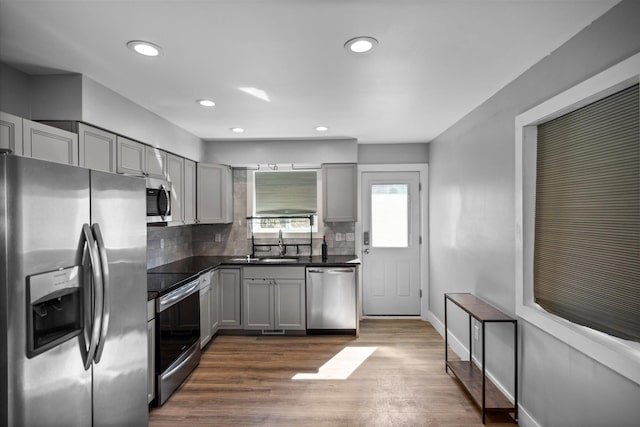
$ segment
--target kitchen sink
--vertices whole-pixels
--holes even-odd
[[[255,262],[259,261],[259,258],[245,257],[239,257],[235,258],[231,258],[230,261],[234,261]]]
[[[262,262],[267,263],[280,263],[297,262],[299,258],[295,257],[271,257],[269,258],[261,258],[257,259],[257,262],[262,263]]]
[[[230,261],[234,261],[236,262],[241,261],[249,263],[286,263],[299,261],[297,257],[268,257],[256,258],[238,257],[236,258],[231,258]]]

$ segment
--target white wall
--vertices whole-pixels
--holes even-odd
[[[428,143],[405,143],[403,144],[358,144],[358,164],[404,164],[409,163],[413,164],[424,163],[428,163]]]
[[[623,1],[434,140],[429,145],[430,182],[430,310],[439,321],[443,320],[443,293],[448,292],[472,292],[515,316],[515,219],[514,215],[515,131],[515,116],[622,60],[640,51],[640,1]],[[637,425],[640,387],[533,326],[520,320],[520,404],[525,411],[521,417],[521,425],[572,426]],[[511,390],[513,370],[509,352],[512,340],[509,328],[497,328],[487,334],[487,367],[504,386]],[[462,342],[467,343],[463,331],[454,332]]]
[[[319,165],[323,163],[356,163],[358,159],[357,143],[356,139],[334,139],[330,140],[312,139],[302,140],[262,140],[256,141],[242,140],[220,141],[205,141],[206,149],[203,162],[226,164],[238,167],[254,167],[258,164],[294,164]]]

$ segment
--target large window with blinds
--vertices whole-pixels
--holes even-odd
[[[531,325],[634,382],[640,384],[640,159],[640,52],[530,108],[515,117],[515,312],[525,325]]]
[[[253,233],[271,233],[281,231],[291,233],[309,233],[309,215],[313,216],[312,232],[318,233],[318,215],[320,211],[321,189],[320,175],[317,170],[276,170],[253,170],[249,178],[251,192],[248,196],[248,210],[253,217],[263,218],[253,221]]]
[[[566,114],[537,126],[537,149],[533,278],[535,302],[549,312],[571,321],[624,339],[640,341],[640,116],[638,83],[630,87]]]

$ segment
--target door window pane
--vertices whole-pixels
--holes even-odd
[[[373,184],[371,187],[371,242],[373,247],[389,247],[404,248],[408,247],[409,218],[408,213],[409,199],[408,184]]]

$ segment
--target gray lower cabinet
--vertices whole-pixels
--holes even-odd
[[[240,329],[242,325],[241,307],[242,303],[241,292],[240,269],[223,268],[218,270],[218,280],[220,304],[220,316],[219,329]]]
[[[96,170],[115,173],[117,169],[116,165],[117,161],[117,143],[115,134],[82,123],[77,124],[79,151],[79,166]]]
[[[211,313],[210,317],[211,331],[211,338],[215,335],[219,329],[220,321],[220,297],[219,274],[219,270],[217,269],[211,272],[210,297],[210,307]]]
[[[60,163],[78,166],[78,135],[74,133],[29,120],[23,118],[23,152],[24,156]]]
[[[155,321],[155,299],[147,302],[147,312],[148,344],[148,404],[155,398],[155,336],[156,332]]]
[[[23,118],[9,114],[8,113],[0,112],[0,149],[9,149],[13,153],[19,155],[23,155],[23,149],[22,125]]]
[[[274,312],[273,308],[274,304],[274,289],[275,281],[268,279],[243,279],[244,310],[244,329],[251,329],[266,330],[275,329]]]
[[[274,301],[275,329],[290,330],[306,330],[305,289],[305,279],[277,279],[274,286],[275,296]]]
[[[243,305],[244,329],[251,330],[306,330],[305,292],[304,268],[296,267],[248,267],[244,269],[243,290]]]
[[[357,164],[323,164],[322,167],[323,176],[322,180],[323,186],[323,218],[325,222],[353,222],[357,221]]]
[[[199,279],[200,285],[199,293],[200,297],[200,322],[201,338],[200,347],[201,349],[208,344],[211,339],[211,304],[210,291],[211,273],[209,272],[200,275]]]

